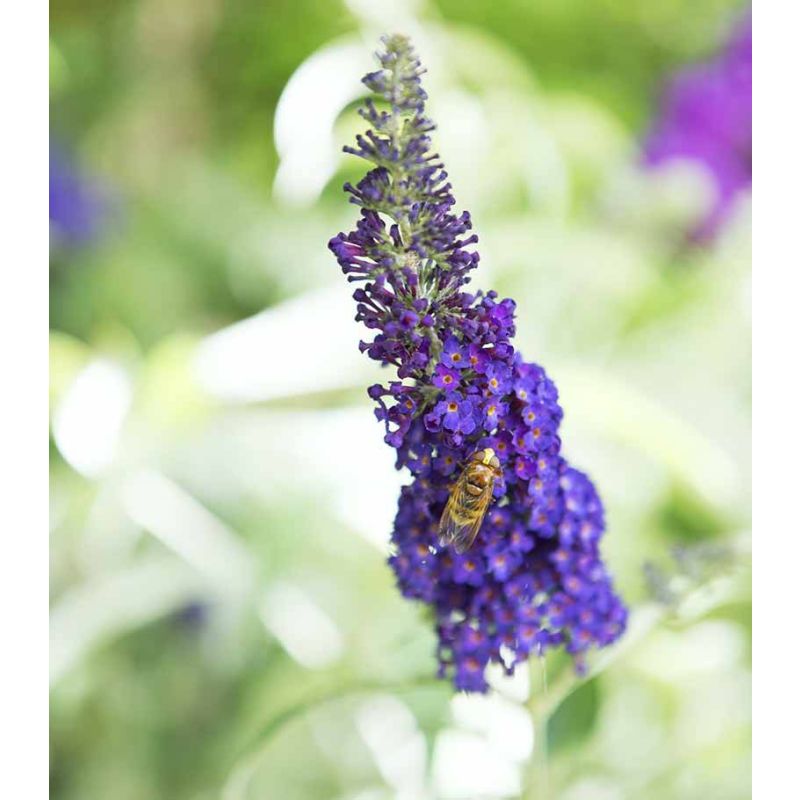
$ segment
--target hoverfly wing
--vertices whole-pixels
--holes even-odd
[[[485,514],[485,510],[480,512],[473,522],[469,525],[461,526],[457,531],[452,543],[454,548],[458,554],[462,554],[469,550],[476,538],[481,526]]]
[[[463,525],[454,507],[453,494],[448,499],[448,500],[442,513],[439,524],[439,543],[441,547],[451,545],[457,536],[459,530]]]
[[[463,473],[451,488],[450,493],[439,522],[439,546],[448,546],[454,542],[460,529],[469,522],[462,516],[465,491],[465,481]]]

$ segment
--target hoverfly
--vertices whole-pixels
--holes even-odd
[[[494,482],[502,477],[500,463],[491,447],[475,452],[453,486],[439,522],[439,541],[441,546],[453,545],[458,554],[466,552],[474,542],[493,496]]]

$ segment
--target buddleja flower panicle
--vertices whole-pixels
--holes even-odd
[[[486,691],[485,666],[493,660],[510,672],[530,655],[561,644],[573,655],[580,670],[587,649],[612,643],[625,629],[627,611],[614,591],[598,550],[605,523],[602,504],[589,477],[571,467],[562,456],[559,426],[563,416],[556,387],[539,365],[525,361],[513,347],[515,303],[492,292],[470,294],[462,290],[479,261],[468,212],[455,213],[451,186],[437,154],[431,152],[432,123],[424,114],[426,96],[419,80],[423,70],[406,37],[385,37],[380,69],[363,80],[388,108],[381,111],[368,99],[361,114],[373,127],[348,151],[375,165],[357,185],[344,187],[361,210],[355,230],[335,236],[329,244],[348,280],[362,283],[355,291],[356,318],[376,334],[359,345],[371,358],[396,368],[398,379],[368,388],[376,404],[376,416],[385,426],[385,441],[397,451],[396,466],[408,469],[414,480],[402,489],[392,537],[394,551],[389,560],[403,596],[429,604],[436,618],[440,675],[451,677],[459,690]],[[438,545],[438,523],[455,477],[475,450],[491,446],[503,466],[503,478],[495,483],[496,504],[491,508],[472,547],[463,555]]]
[[[677,159],[686,159],[702,164],[712,181],[716,196],[708,213],[692,233],[692,238],[698,242],[710,241],[727,222],[741,194],[749,190],[752,182],[752,21],[749,9],[734,28],[730,38],[713,60],[683,68],[671,77],[661,100],[661,108],[644,143],[644,157],[646,165],[657,166]]]

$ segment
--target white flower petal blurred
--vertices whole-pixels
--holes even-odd
[[[53,416],[53,436],[57,446],[65,460],[79,472],[87,477],[96,478],[112,463],[123,424],[130,407],[132,398],[132,385],[128,374],[117,362],[101,357],[91,362],[80,372],[66,391]]]

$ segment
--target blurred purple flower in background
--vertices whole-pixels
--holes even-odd
[[[524,361],[513,345],[515,303],[492,292],[474,295],[461,291],[479,260],[468,212],[456,214],[446,171],[430,148],[433,123],[424,116],[425,93],[419,81],[423,71],[406,37],[391,36],[379,56],[382,69],[366,76],[363,83],[379,97],[380,106],[368,99],[360,112],[373,128],[346,151],[368,160],[374,167],[357,186],[344,185],[362,211],[355,230],[335,237],[328,243],[349,281],[364,282],[354,293],[358,319],[377,334],[359,347],[375,360],[396,367],[400,380],[370,387],[369,394],[377,403],[376,415],[386,426],[385,441],[397,450],[397,468],[408,467],[414,480],[402,490],[392,538],[394,552],[389,560],[403,595],[427,603],[435,615],[441,676],[450,676],[458,689],[486,692],[485,666],[492,660],[511,672],[531,655],[562,644],[582,670],[587,649],[616,641],[626,627],[627,611],[615,592],[598,550],[604,527],[603,507],[591,481],[563,459],[558,428],[563,415],[555,386],[539,365]],[[438,523],[453,480],[475,450],[490,447],[497,453],[505,476],[495,487],[496,503],[489,511],[473,546],[464,555],[438,544]]]
[[[51,239],[59,244],[77,245],[88,243],[99,234],[106,212],[106,201],[99,187],[80,171],[62,148],[56,145],[51,145],[49,157],[49,214]]]
[[[644,147],[645,164],[655,166],[676,159],[687,159],[702,162],[712,178],[717,193],[712,208],[692,235],[697,241],[706,241],[712,238],[727,219],[739,194],[751,186],[752,112],[752,24],[749,12],[739,24],[724,49],[715,60],[686,68],[675,75],[668,84],[662,98],[660,114],[646,140]]]

